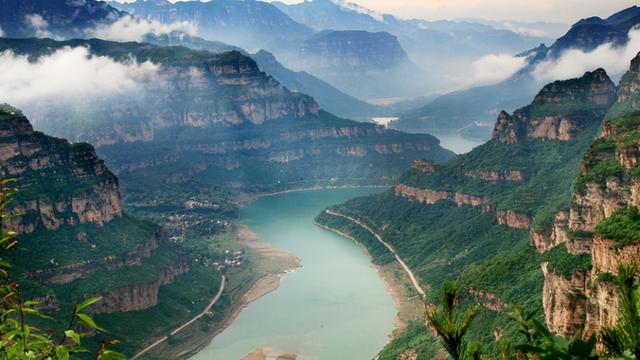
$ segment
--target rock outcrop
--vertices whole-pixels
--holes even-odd
[[[142,283],[136,283],[119,288],[110,290],[100,295],[104,298],[90,310],[94,313],[105,313],[122,312],[144,310],[157,304],[158,300],[158,294],[160,287],[172,283],[176,277],[189,271],[189,264],[185,258],[177,263],[171,265],[165,268],[161,269],[155,281]]]
[[[501,112],[493,132],[492,139],[509,144],[513,144],[528,138],[568,141],[574,137],[576,133],[593,124],[593,119],[601,119],[616,100],[616,89],[614,84],[609,78],[604,70],[599,69],[593,72],[586,73],[582,78],[555,82],[545,86],[538,94],[531,105],[518,110],[511,115],[505,112]]]
[[[529,216],[525,214],[521,214],[510,210],[500,210],[496,211],[497,222],[501,225],[505,225],[511,228],[521,229],[525,229],[529,227],[531,222]]]
[[[547,251],[564,243],[569,254],[589,254],[591,265],[590,270],[575,269],[571,276],[553,273],[543,264],[545,278],[544,295],[545,318],[548,325],[554,332],[567,337],[579,335],[585,338],[598,333],[605,327],[614,325],[618,321],[619,302],[618,289],[602,275],[617,275],[619,265],[635,263],[640,259],[640,245],[636,242],[618,242],[614,239],[608,239],[600,233],[603,220],[610,219],[619,212],[638,205],[638,143],[636,134],[640,126],[640,113],[632,111],[618,117],[612,117],[603,125],[602,136],[594,142],[584,157],[581,172],[573,192],[573,199],[568,211],[562,212],[556,216],[553,228],[548,235],[532,233],[531,240],[540,252]],[[638,91],[638,56],[632,63],[631,70],[625,75],[620,87],[618,102],[612,108],[613,113],[623,108],[637,109],[633,103]],[[606,98],[596,98],[605,104]]]
[[[102,225],[122,215],[122,210],[117,178],[106,169],[103,161],[98,158],[93,147],[87,144],[71,144],[64,140],[56,139],[34,131],[28,120],[18,110],[7,107],[0,110],[0,147],[2,151],[0,158],[0,178],[14,178],[21,188],[17,198],[10,211],[19,215],[6,220],[5,226],[10,229],[19,233],[31,233],[39,228],[54,230],[65,224],[70,225],[90,223]]]
[[[491,182],[508,181],[517,182],[521,182],[525,179],[522,171],[518,170],[502,170],[498,171],[494,170],[486,170],[482,171],[478,170],[471,170],[464,173],[468,178],[478,179]]]

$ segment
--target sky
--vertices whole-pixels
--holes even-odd
[[[478,18],[490,20],[510,20],[531,22],[536,21],[554,22],[571,24],[584,17],[597,16],[606,17],[618,11],[631,6],[640,4],[639,0],[508,0],[350,0],[360,5],[380,12],[389,13],[404,18],[419,18],[431,20],[467,18]],[[278,0],[288,3],[302,2],[300,0]],[[129,2],[134,0],[124,0]]]

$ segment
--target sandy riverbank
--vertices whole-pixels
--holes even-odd
[[[301,263],[300,259],[289,253],[275,248],[269,244],[260,242],[257,234],[244,225],[236,225],[234,229],[235,236],[239,243],[247,247],[252,261],[253,269],[256,275],[252,284],[248,284],[234,305],[231,311],[220,324],[216,325],[215,330],[201,335],[184,338],[184,343],[171,349],[167,349],[165,345],[160,346],[157,354],[161,354],[162,358],[185,359],[196,353],[208,344],[215,337],[231,326],[239,314],[250,304],[280,287],[282,277],[300,267]],[[280,354],[286,357],[265,357],[269,360],[274,359],[289,360],[291,354]],[[251,357],[247,359],[261,359]]]
[[[246,226],[242,225],[236,225],[236,234],[241,243],[246,246],[255,254],[256,264],[255,270],[258,274],[258,278],[248,292],[243,295],[241,302],[241,307],[245,307],[252,302],[279,288],[283,276],[288,273],[302,266],[300,259],[294,255],[278,249],[267,243],[260,242],[258,235]]]

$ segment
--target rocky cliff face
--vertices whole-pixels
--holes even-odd
[[[602,235],[600,227],[605,219],[610,220],[619,212],[639,205],[637,170],[638,145],[637,132],[640,127],[640,112],[631,112],[619,117],[613,117],[604,124],[601,137],[594,142],[584,157],[580,176],[577,180],[569,210],[559,213],[556,217],[553,229],[548,235],[532,233],[531,240],[539,251],[544,252],[564,243],[569,254],[589,254],[592,266],[586,271],[577,268],[570,277],[549,271],[543,264],[545,276],[544,301],[546,320],[551,329],[564,336],[581,335],[585,338],[598,333],[605,327],[614,325],[618,318],[619,300],[615,286],[603,279],[602,274],[616,275],[619,264],[637,262],[640,257],[640,246],[635,242],[620,242]],[[637,95],[637,67],[637,57],[621,83],[618,101],[612,110],[633,106],[633,100]],[[616,226],[626,226],[622,222]]]
[[[158,304],[158,293],[161,286],[171,284],[177,276],[181,275],[189,271],[189,263],[185,258],[178,262],[161,269],[160,273],[155,281],[142,283],[137,283],[115,289],[110,290],[102,294],[103,299],[90,310],[95,313],[104,313],[123,312],[143,310]]]
[[[388,69],[409,62],[409,58],[396,37],[384,32],[371,33],[364,31],[325,31],[304,42],[300,50],[300,56],[303,60],[305,68],[328,69],[353,69],[357,71],[363,71],[375,69]]]
[[[579,79],[555,82],[545,86],[538,94],[531,105],[516,111],[511,115],[505,112],[501,112],[493,132],[492,139],[511,144],[530,138],[568,141],[574,137],[576,133],[584,129],[593,123],[593,119],[601,119],[616,99],[616,88],[603,69],[599,69],[593,72],[589,72]]]
[[[94,311],[104,313],[145,309],[157,303],[159,288],[172,282],[178,276],[189,270],[189,259],[181,255],[183,250],[168,242],[165,232],[156,225],[138,220],[123,214],[118,181],[98,157],[93,147],[83,143],[74,144],[34,131],[28,119],[18,110],[7,105],[0,105],[0,178],[15,178],[18,192],[9,210],[14,216],[5,220],[2,226],[20,233],[20,241],[24,248],[29,249],[29,256],[20,255],[12,261],[26,288],[45,290],[45,294],[38,293],[42,309],[54,311],[68,305],[68,301],[77,302],[91,295],[103,295],[104,299],[94,307]],[[113,286],[112,273],[121,275]],[[96,289],[86,293],[77,289]],[[126,277],[137,271],[138,276]]]
[[[283,186],[288,183],[343,178],[379,181],[393,179],[414,160],[423,158],[435,161],[445,160],[454,154],[440,147],[437,139],[429,135],[405,134],[368,123],[362,123],[339,118],[321,110],[315,100],[306,95],[291,91],[261,71],[253,60],[236,51],[218,55],[176,47],[164,48],[146,44],[108,42],[97,40],[63,42],[29,39],[16,40],[0,39],[0,50],[11,50],[18,54],[33,55],[34,51],[52,52],[65,46],[87,46],[95,56],[111,57],[118,61],[128,61],[134,57],[139,63],[152,62],[157,69],[157,75],[140,81],[142,89],[135,94],[119,94],[103,99],[87,99],[91,106],[65,106],[55,103],[34,104],[28,109],[37,128],[76,141],[87,141],[95,145],[114,171],[135,183],[132,177],[154,178],[157,184],[184,182],[215,172],[219,178],[206,177],[205,182],[215,181],[216,186],[232,181],[232,186],[253,186],[248,179],[251,174],[274,163],[280,165],[276,171],[257,174],[252,180],[265,182],[260,186]],[[171,172],[167,177],[150,176],[144,172]],[[339,171],[324,164],[340,159]]]
[[[56,139],[34,131],[28,120],[16,109],[5,107],[0,110],[0,178],[15,178],[22,188],[11,211],[21,215],[7,220],[6,227],[20,233],[31,233],[39,228],[54,230],[65,224],[70,225],[91,223],[102,225],[122,215],[122,210],[117,178],[108,171],[91,146],[86,144],[70,144],[64,140]],[[49,190],[58,190],[54,194]]]

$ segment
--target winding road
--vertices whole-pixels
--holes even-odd
[[[406,264],[399,256],[391,245],[384,241],[382,237],[374,231],[370,227],[358,220],[346,215],[330,210],[325,210],[325,214],[326,213],[330,215],[344,218],[360,226],[369,232],[393,254],[396,260],[400,265],[408,276],[411,281],[413,286],[418,293],[424,297],[425,292],[420,285],[415,276],[411,270]]]
[[[168,337],[175,335],[202,317],[206,315],[217,302],[220,298],[224,290],[226,281],[226,277],[222,274],[220,287],[217,293],[203,311],[195,317],[190,320],[179,327],[170,332],[170,335],[161,338],[136,354],[130,360],[135,360],[164,342],[167,341]]]

